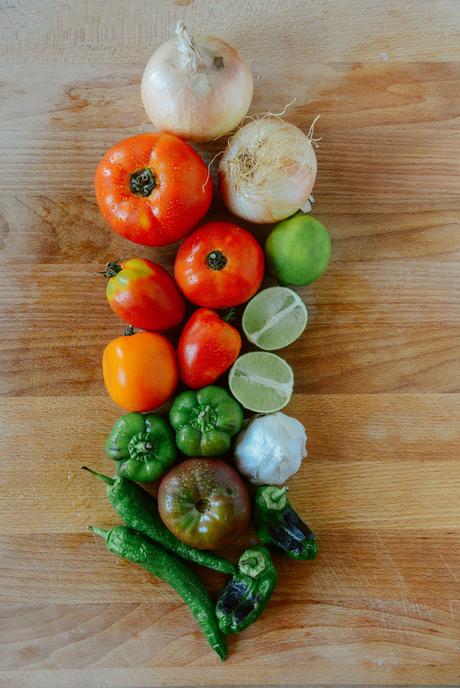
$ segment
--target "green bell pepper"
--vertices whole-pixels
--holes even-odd
[[[298,560],[310,560],[316,557],[318,547],[314,534],[306,523],[302,521],[291,505],[287,496],[287,487],[277,487],[265,485],[257,488],[254,501],[253,512],[257,535],[261,542],[269,546],[276,546],[288,557]]]
[[[153,481],[162,476],[175,460],[177,452],[173,432],[166,419],[158,414],[145,414],[134,412],[122,416],[116,421],[106,442],[105,449],[108,456],[117,462],[117,472],[127,478],[142,483]]]
[[[226,454],[230,449],[232,437],[241,430],[243,422],[243,411],[241,405],[223,388],[211,385],[196,391],[186,391],[180,394],[174,401],[170,410],[170,422],[176,433],[176,443],[180,451],[189,457],[206,456],[220,456]]]
[[[269,552],[263,545],[257,545],[246,550],[240,557],[238,563],[238,569],[226,584],[219,594],[216,606],[216,614],[220,628],[225,634],[240,632],[250,625],[261,615],[268,603],[277,581],[277,574]]]

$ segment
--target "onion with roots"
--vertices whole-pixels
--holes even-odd
[[[204,35],[192,36],[183,23],[179,22],[176,29],[176,38],[169,40],[154,52],[144,71],[141,88],[143,104],[147,114],[156,127],[193,141],[200,142],[209,141],[233,130],[247,113],[251,103],[253,91],[253,81],[250,69],[238,51],[218,38]]]
[[[311,208],[309,199],[315,181],[317,168],[316,157],[312,144],[313,136],[313,124],[308,136],[297,127],[275,116],[267,115],[259,119],[255,119],[242,127],[231,137],[219,164],[219,182],[221,194],[228,209],[236,215],[253,223],[270,223],[279,221],[292,215],[299,210],[307,211]]]

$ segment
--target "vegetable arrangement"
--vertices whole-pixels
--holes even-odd
[[[231,136],[219,165],[219,188],[225,204],[236,215],[255,223],[278,222],[265,241],[265,253],[250,231],[229,222],[211,222],[195,228],[208,212],[212,197],[212,183],[207,166],[187,141],[208,141],[233,130],[245,116],[251,103],[253,83],[250,69],[236,50],[217,38],[193,35],[179,22],[175,37],[153,53],[142,78],[142,97],[147,114],[161,131],[132,136],[111,147],[98,164],[95,177],[96,197],[102,214],[111,229],[132,241],[148,246],[162,246],[182,240],[174,261],[174,277],[153,261],[139,257],[105,264],[107,304],[128,327],[105,347],[102,359],[104,384],[113,401],[128,412],[116,420],[104,446],[107,456],[115,462],[116,475],[111,477],[83,467],[106,485],[107,497],[124,524],[107,530],[91,526],[93,532],[104,539],[109,551],[139,565],[171,586],[183,598],[210,645],[223,661],[227,655],[226,634],[243,631],[262,614],[276,585],[277,573],[269,548],[294,560],[312,560],[318,552],[315,535],[290,504],[284,483],[298,471],[307,453],[304,425],[281,411],[291,400],[295,372],[282,357],[272,352],[290,345],[303,333],[309,316],[300,295],[283,285],[260,290],[266,267],[281,284],[303,286],[321,277],[332,253],[329,235],[321,223],[308,215],[317,166],[312,136],[274,115],[253,119]],[[205,566],[228,576],[214,604],[200,580],[182,560]],[[236,565],[211,550],[226,547],[248,529],[251,517],[259,543],[242,552]],[[236,307],[245,304],[240,325],[245,338],[231,321]],[[138,484],[160,480],[156,499]],[[189,311],[175,347],[167,334],[182,324]],[[159,408],[170,401],[169,414]]]

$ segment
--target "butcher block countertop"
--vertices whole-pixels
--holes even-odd
[[[1,311],[0,652],[0,687],[27,688],[138,688],[152,686],[235,686],[460,684],[460,4],[455,0],[321,0],[77,0],[0,0],[0,207]],[[220,664],[177,595],[158,580],[107,552],[86,527],[90,523],[108,527],[118,520],[105,498],[103,485],[79,469],[84,464],[106,472],[113,468],[103,452],[104,440],[119,411],[104,392],[100,363],[103,346],[122,329],[104,300],[104,278],[97,273],[108,259],[148,256],[171,268],[175,247],[156,250],[136,246],[110,233],[99,213],[93,191],[94,168],[104,151],[121,138],[151,129],[140,102],[140,78],[149,54],[173,33],[177,19],[239,47],[250,63],[256,80],[251,113],[280,112],[291,101],[284,118],[306,130],[319,113],[314,136],[320,137],[314,213],[329,229],[334,245],[330,269],[317,283],[299,290],[309,309],[309,327],[299,340],[281,353],[295,370],[295,394],[286,410],[307,426],[309,457],[289,484],[291,500],[317,533],[321,551],[316,561],[300,563],[276,557],[280,580],[268,609],[256,624],[229,642],[229,660]],[[208,162],[223,147],[225,140],[198,148]],[[219,574],[202,574],[213,594],[224,583]],[[229,218],[216,192],[211,218]],[[244,539],[229,552],[234,557],[246,543]],[[262,241],[269,228],[261,227],[256,234]]]

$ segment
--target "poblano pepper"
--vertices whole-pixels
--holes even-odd
[[[156,499],[134,482],[122,476],[112,478],[94,471],[86,467],[82,467],[107,484],[106,493],[110,502],[125,524],[163,546],[167,550],[183,558],[201,565],[226,574],[233,574],[235,567],[230,561],[211,552],[202,550],[198,550],[178,540],[166,527],[160,518]]]
[[[166,419],[157,414],[145,414],[133,412],[122,416],[116,421],[106,442],[105,449],[108,456],[117,462],[117,469],[118,473],[132,480],[143,483],[152,481],[163,475],[176,458],[177,452],[173,432]]]
[[[255,621],[262,613],[267,605],[276,584],[277,574],[269,552],[262,544],[248,549],[242,554],[238,562],[238,570],[227,583],[219,594],[216,607],[216,614],[220,629],[225,633],[235,633],[243,630]]]
[[[115,554],[141,566],[147,571],[157,576],[172,587],[182,598],[187,605],[206,638],[221,660],[225,660],[227,653],[226,639],[219,627],[210,597],[199,578],[182,562],[173,555],[167,552],[161,547],[148,540],[135,531],[125,526],[115,526],[109,531],[90,526],[91,530],[105,540],[108,549]]]
[[[258,487],[255,495],[253,512],[257,535],[263,544],[276,546],[288,557],[299,560],[306,560],[315,559],[317,552],[317,543],[314,534],[306,523],[302,521],[291,505],[287,496],[287,487],[280,488],[266,485]]]
[[[232,397],[228,391],[220,387],[211,385],[196,391],[186,391],[180,394],[174,401],[170,410],[170,422],[176,433],[176,442],[180,451],[190,457],[207,456],[220,456],[226,454],[230,449],[232,437],[241,430],[243,422],[243,411],[241,405]]]

